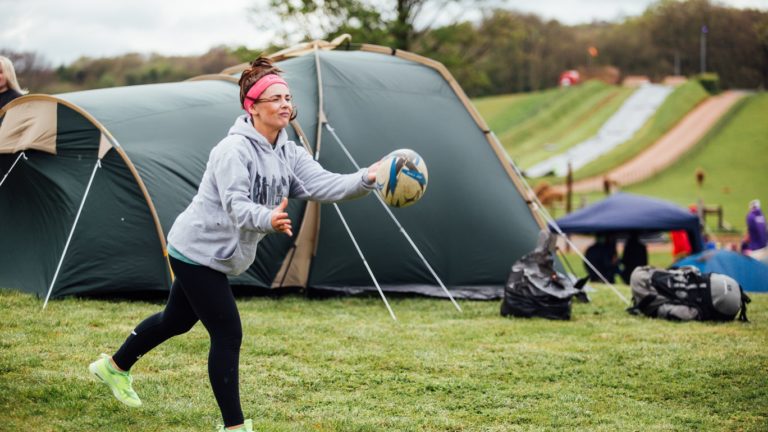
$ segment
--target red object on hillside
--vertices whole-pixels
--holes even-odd
[[[576,70],[569,70],[562,72],[559,78],[559,85],[562,87],[566,87],[579,84],[580,82],[580,73]]]

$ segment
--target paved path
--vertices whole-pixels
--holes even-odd
[[[574,182],[573,187],[573,192],[586,192],[602,190],[605,176],[622,186],[632,184],[645,180],[668,167],[700,141],[722,116],[726,114],[731,107],[748,93],[736,91],[727,91],[717,96],[711,97],[685,116],[682,120],[655,143],[626,163],[613,169],[606,174],[597,176]],[[565,185],[555,186],[558,192],[565,193]]]

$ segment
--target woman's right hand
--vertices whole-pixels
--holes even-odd
[[[272,226],[277,232],[281,232],[287,234],[288,236],[292,236],[292,228],[291,221],[288,215],[285,211],[288,204],[288,198],[283,198],[281,202],[277,207],[272,210],[271,218],[271,222]]]

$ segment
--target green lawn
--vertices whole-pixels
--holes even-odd
[[[524,168],[566,150],[576,144],[596,134],[600,127],[623,103],[633,90],[609,85],[594,80],[581,85],[569,88],[555,89],[521,95],[505,95],[478,99],[473,101],[480,112],[497,135],[505,148],[519,166]]]
[[[528,93],[522,93],[494,96],[472,99],[473,103],[492,129],[498,134],[502,134],[534,116],[554,104],[562,97],[572,90],[566,89],[553,88],[551,89]]]
[[[691,80],[675,89],[660,106],[657,111],[633,137],[616,148],[578,170],[574,174],[574,179],[581,179],[601,174],[631,159],[643,150],[654,143],[677,124],[680,120],[701,102],[709,96],[705,89],[696,80]]]
[[[648,251],[648,264],[658,268],[669,268],[674,262],[671,252],[671,246],[670,244],[668,250],[654,250],[652,249]],[[563,262],[566,270],[571,271],[578,279],[587,275],[586,267],[577,253],[571,250],[571,251],[564,254],[565,262]],[[619,256],[621,256],[621,250],[617,250]],[[582,255],[583,255],[586,249],[581,251]],[[619,278],[617,277],[616,281],[620,282]]]
[[[768,207],[768,123],[765,119],[768,112],[768,93],[759,93],[748,97],[735,105],[731,110],[700,143],[683,158],[661,173],[647,181],[626,187],[623,191],[663,198],[685,207],[697,202],[700,193],[705,206],[723,206],[724,222],[733,230],[742,233],[746,230],[745,218],[749,201],[758,197]],[[583,197],[588,204],[604,199],[605,195],[600,191],[574,197],[576,203]],[[700,168],[705,172],[705,181],[699,193],[694,174]],[[709,232],[717,232],[717,218],[711,214],[706,220]],[[555,217],[561,217],[563,212],[557,211]]]
[[[346,298],[312,301],[300,297],[243,299],[239,302],[244,328],[241,370],[242,401],[246,415],[254,418],[259,430],[276,431],[574,431],[680,431],[725,430],[762,431],[768,429],[768,295],[752,295],[751,324],[674,323],[630,316],[614,294],[600,286],[591,304],[575,304],[572,322],[500,318],[498,302],[461,302],[465,312],[457,313],[448,301],[419,298],[391,298],[399,322],[392,322],[379,298]],[[199,324],[190,333],[171,340],[142,359],[134,369],[135,386],[146,405],[136,410],[119,405],[103,385],[92,380],[85,368],[101,351],[113,352],[140,319],[162,307],[158,303],[72,299],[53,302],[42,312],[39,298],[0,289],[0,404],[3,431],[212,431],[219,418],[206,375],[207,334]]]
[[[760,93],[749,97],[734,108],[711,133],[680,161],[651,180],[628,187],[627,191],[665,198],[685,206],[696,202],[699,194],[695,179],[695,171],[700,168],[705,172],[705,180],[700,193],[704,203],[710,206],[723,205],[725,221],[741,232],[745,231],[745,217],[750,199],[759,198],[768,208],[768,94]],[[707,221],[711,230],[715,228],[716,220],[713,216]]]

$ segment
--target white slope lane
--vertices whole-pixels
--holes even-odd
[[[619,109],[601,128],[596,135],[572,147],[565,152],[552,157],[525,170],[526,177],[539,177],[552,172],[559,176],[565,176],[567,172],[567,165],[570,160],[574,171],[582,167],[630,139],[646,122],[657,110],[674,88],[657,84],[645,84],[632,94]]]

